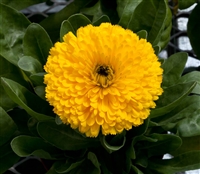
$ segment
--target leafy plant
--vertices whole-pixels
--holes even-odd
[[[0,73],[1,78],[0,93],[0,145],[1,149],[0,158],[0,173],[3,173],[17,162],[21,157],[36,156],[40,158],[50,160],[54,162],[47,174],[58,174],[63,173],[76,174],[81,173],[96,174],[127,173],[146,174],[155,173],[172,174],[176,172],[200,168],[200,157],[199,139],[200,133],[200,72],[196,71],[182,75],[187,59],[187,53],[177,53],[162,61],[162,66],[164,70],[162,87],[164,92],[157,102],[156,108],[152,110],[148,119],[140,127],[135,127],[116,136],[109,135],[104,137],[101,133],[97,138],[87,138],[77,130],[71,129],[69,125],[64,125],[54,113],[52,108],[45,99],[43,79],[45,73],[43,69],[50,49],[55,42],[63,37],[67,32],[72,31],[75,35],[78,28],[90,24],[97,26],[104,22],[110,22],[131,30],[138,34],[140,38],[145,38],[153,45],[157,54],[166,46],[170,38],[171,24],[171,13],[166,0],[126,0],[122,1],[118,0],[107,1],[101,0],[75,0],[59,12],[48,17],[39,24],[32,23],[22,14],[18,11],[26,7],[43,1],[28,0],[24,3],[13,1],[1,0],[0,24],[0,62],[1,66]],[[188,27],[188,32],[194,49],[198,57],[198,32],[194,30],[198,16],[199,3],[191,15]],[[174,157],[170,159],[162,159],[166,152]]]

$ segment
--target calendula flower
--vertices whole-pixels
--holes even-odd
[[[155,108],[155,101],[163,91],[161,87],[163,69],[160,68],[160,64],[151,44],[144,39],[140,39],[137,35],[130,30],[121,27],[117,25],[112,25],[108,23],[103,23],[97,27],[90,25],[77,29],[76,37],[72,32],[67,33],[63,38],[64,42],[57,42],[51,50],[46,64],[44,68],[47,73],[44,79],[46,85],[46,97],[48,101],[54,108],[54,112],[59,116],[63,123],[70,124],[73,129],[76,129],[90,137],[97,137],[100,131],[105,135],[110,134],[114,135],[120,133],[124,130],[128,130],[135,126],[141,125],[145,119],[150,115],[150,108]]]

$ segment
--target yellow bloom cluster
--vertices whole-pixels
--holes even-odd
[[[108,23],[103,23],[97,27],[90,25],[78,29],[76,36],[70,32],[63,37],[64,42],[57,42],[51,50],[46,64],[44,68],[47,73],[44,79],[46,85],[46,97],[48,102],[54,107],[54,111],[61,119],[63,123],[70,124],[73,129],[76,129],[90,137],[97,137],[100,131],[105,135],[110,134],[114,135],[123,131],[124,129],[129,130],[134,126],[138,126],[142,124],[144,119],[148,117],[150,113],[150,108],[156,107],[154,102],[163,91],[161,87],[163,70],[160,68],[160,64],[151,44],[144,39],[140,39],[136,34],[129,30],[116,25],[112,25]]]

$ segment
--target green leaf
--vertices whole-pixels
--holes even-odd
[[[194,51],[197,56],[198,59],[200,59],[200,53],[199,44],[200,36],[199,29],[200,31],[200,26],[199,22],[196,21],[200,21],[200,3],[198,3],[194,9],[192,11],[189,17],[189,20],[187,26],[188,30],[187,28],[187,33],[190,40],[190,42]]]
[[[181,77],[181,78],[178,83],[182,83],[196,81],[197,83],[197,84],[194,89],[193,89],[191,93],[198,94],[200,94],[200,72],[196,71],[191,71],[193,72],[188,73]]]
[[[139,37],[141,40],[141,38],[146,39],[148,34],[146,30],[142,30],[136,33]]]
[[[0,173],[4,173],[5,172],[16,163],[17,163],[20,158],[20,157],[15,154],[12,150],[10,146],[10,142],[6,144],[5,144],[2,146],[0,146]]]
[[[104,0],[100,0],[100,4],[102,12],[109,17],[112,24],[116,24],[119,22],[119,18],[116,8],[117,10],[117,4],[116,0],[108,0],[110,1]]]
[[[91,161],[93,165],[97,168],[98,172],[95,174],[101,174],[100,165],[98,161],[97,157],[94,153],[90,152],[88,152],[87,158]]]
[[[87,138],[81,135],[75,131],[69,126],[64,124],[58,125],[54,122],[56,121],[48,121],[44,122],[39,122],[37,129],[40,136],[48,142],[59,148],[63,150],[77,150],[84,149],[90,147],[98,146],[99,144],[99,140],[96,138]]]
[[[36,59],[30,56],[23,56],[23,57],[19,59],[18,63],[18,67],[23,70],[27,72],[31,72],[29,73],[33,74],[40,72],[43,72],[43,69],[41,63]]]
[[[168,42],[170,37],[171,25],[171,14],[170,10],[168,6],[168,2],[164,0],[159,0],[161,1],[155,0],[145,0],[133,1],[129,0],[123,1],[117,0],[118,6],[117,10],[120,17],[119,25],[120,25],[125,28],[128,28],[135,32],[137,32],[141,30],[145,30],[148,32],[148,36],[147,40],[154,46],[158,45],[162,48],[164,48]]]
[[[187,61],[187,53],[181,52],[179,53],[174,54],[171,56],[166,60],[164,62],[161,67],[164,69],[163,78],[162,86],[165,87],[167,87],[176,84],[181,77],[182,74],[186,63]]]
[[[38,120],[32,117],[28,120],[27,124],[28,128],[31,133],[31,135],[35,135],[35,136],[39,137],[39,135],[37,131],[37,128]]]
[[[23,47],[24,55],[27,56],[32,56],[30,57],[37,59],[43,66],[46,62],[49,54],[50,49],[53,45],[51,41],[51,40],[46,32],[39,24],[33,23],[29,25],[26,31],[23,42]]]
[[[78,28],[83,27],[89,24],[91,24],[91,22],[88,18],[81,14],[77,14],[70,16],[65,22],[64,20],[61,26],[60,35],[60,40],[63,41],[63,36],[69,32],[71,31],[71,33],[72,31],[75,36],[76,34],[76,32]]]
[[[74,160],[67,159],[69,160],[66,160],[66,162],[59,163],[55,164],[55,170],[56,172],[61,174],[64,173],[62,174],[68,173],[74,169],[80,167],[84,160],[85,159],[78,161],[75,162]]]
[[[91,24],[91,21],[85,16],[81,14],[77,14],[70,16],[67,20],[68,22],[69,20],[69,22],[73,28],[73,32],[74,30],[76,33],[77,29],[80,29],[78,28],[83,27],[89,24]],[[75,32],[74,34],[76,34]]]
[[[163,27],[160,31],[160,38],[158,35],[157,40],[154,41],[155,45],[154,43],[154,46],[158,46],[163,49],[164,48],[166,47],[170,39],[172,26],[172,15],[171,10],[168,6],[168,1],[165,0],[167,8],[166,15],[166,16]]]
[[[131,0],[126,0],[120,1],[122,0],[117,0],[117,11],[120,18],[120,20],[118,24],[125,28],[127,28],[128,24],[130,23],[131,19],[134,15],[136,7],[144,0],[139,0],[135,1]]]
[[[18,156],[22,157],[26,157],[31,155],[36,156],[40,158],[47,159],[56,159],[63,158],[63,157],[60,150],[49,144],[40,138],[36,137],[26,136],[27,135],[23,135],[16,137],[12,140],[11,145],[11,146],[13,150]]]
[[[0,107],[0,146],[7,142],[13,135],[17,129],[17,126],[16,125],[10,116],[4,111],[2,107]]]
[[[46,174],[58,174],[56,171],[56,166],[64,164],[63,163],[63,161],[58,161],[54,162],[54,163],[51,167]]]
[[[81,13],[85,14],[86,15],[94,17],[92,18],[92,22],[94,22],[98,20],[102,15],[105,15],[102,10],[101,8],[101,4],[99,0],[94,6],[87,8],[85,8],[81,9]]]
[[[47,73],[41,72],[39,73],[38,73],[30,75],[30,79],[32,83],[36,86],[40,86],[44,85],[43,80],[44,82],[44,75]]]
[[[153,133],[155,134],[151,134],[149,137],[158,140],[155,142],[149,142],[145,141],[144,144],[143,143],[141,147],[138,147],[142,149],[147,149],[148,157],[160,155],[164,155],[164,154],[173,152],[174,151],[180,147],[182,142],[181,138],[178,136],[170,134],[161,134]]]
[[[56,115],[55,120],[55,121],[57,125],[63,124],[63,123],[59,116]]]
[[[199,109],[192,113],[192,117],[188,117],[182,120],[177,124],[176,128],[178,132],[179,135],[183,137],[188,137],[200,135],[200,107]]]
[[[46,100],[45,95],[45,86],[36,86],[34,89],[35,92],[41,99]]]
[[[3,77],[5,77],[16,81],[21,84],[25,86],[27,86],[28,83],[25,81],[20,70],[15,66],[9,62],[1,56],[0,57],[0,66],[1,64],[0,73],[0,78]],[[17,106],[9,97],[4,90],[2,84],[0,84],[0,94],[1,98],[0,101],[0,105],[3,109],[7,111]]]
[[[78,167],[71,171],[70,174],[80,174],[78,173],[83,174],[84,172],[84,174],[88,173],[89,174],[100,174],[100,171],[95,167],[94,166],[91,161],[86,159],[87,160],[84,160],[80,167]]]
[[[17,10],[21,10],[27,7],[32,5],[41,3],[47,1],[45,0],[29,0],[23,1],[23,3],[19,0],[0,0],[0,3],[6,4],[6,5],[11,7]]]
[[[200,163],[200,151],[192,151],[194,152],[189,152],[182,154],[178,155],[171,159],[161,160],[149,160],[149,164],[150,163],[148,167],[155,171],[154,172],[154,173],[165,174],[173,174],[177,172],[186,171],[190,170],[199,169]]]
[[[17,62],[19,61],[19,58],[23,56],[22,41],[25,33],[25,29],[27,28],[30,23],[26,17],[21,13],[5,5],[1,4],[0,5],[1,12],[0,15],[0,19],[1,23],[0,28],[0,55],[4,57],[6,59],[13,64],[17,66]]]
[[[153,47],[156,55],[158,55],[160,53],[161,49],[161,47],[157,45],[158,46],[155,46]]]
[[[178,106],[181,101],[185,99],[185,97],[189,95],[192,90],[193,90],[196,85],[196,82],[189,82],[187,83],[177,84],[169,87],[165,89],[164,88],[164,92],[157,102],[157,106],[155,109],[151,110],[150,117],[150,118],[154,118],[159,116],[164,115],[168,113],[172,110],[177,106]]]
[[[64,20],[61,25],[60,34],[60,41],[63,41],[63,36],[69,32],[71,32],[75,34],[76,33],[73,28],[73,27],[69,21],[68,20]]]
[[[176,150],[176,151],[172,153],[173,156],[177,156],[184,153],[194,151],[200,151],[200,136],[195,136],[191,137],[183,137],[182,139],[182,143],[181,147]]]
[[[29,129],[28,128],[27,123],[30,117],[26,112],[26,111],[20,108],[15,108],[11,110],[8,113],[9,115],[17,126],[18,129],[16,133],[17,133],[16,135],[22,134],[27,135],[31,134],[30,133]]]
[[[79,13],[81,9],[91,2],[93,0],[75,0],[73,1],[60,11],[48,17],[40,23],[43,28],[47,31],[51,38],[52,38],[53,42],[58,40],[59,39],[59,35],[61,23],[65,20],[66,20],[72,15],[76,13]]]
[[[189,7],[195,3],[199,2],[197,1],[199,0],[186,0],[188,1],[184,0],[178,0],[178,8],[181,9],[185,9]]]
[[[53,118],[46,115],[49,115],[47,114],[53,115],[52,110],[48,103],[45,101],[41,99],[31,92],[24,87],[12,80],[4,78],[1,78],[2,84],[4,88],[4,89],[11,99],[20,106],[27,111],[28,114],[39,120],[48,120]]]
[[[200,110],[199,106],[200,100],[200,96],[196,95],[192,95],[187,97],[179,103],[179,105],[173,110],[164,116],[160,122],[159,123],[165,130],[169,130],[169,131],[173,130],[176,134],[176,131],[178,131],[180,135],[186,137],[200,135],[200,126],[197,124],[200,122],[199,115]]]
[[[126,140],[125,132],[122,133],[117,135],[113,137],[111,141],[109,143],[106,141],[106,137],[105,136],[101,136],[101,140],[100,138],[103,147],[109,152],[107,153],[113,153],[111,152],[117,151],[122,148],[125,144]],[[119,145],[115,145],[116,144],[121,144]],[[113,143],[114,145],[112,145]]]
[[[141,125],[137,127],[132,127],[132,129],[126,132],[126,137],[129,137],[131,139],[141,135],[145,134],[149,126],[149,118],[147,118],[142,125]]]
[[[134,160],[134,164],[142,167],[145,168],[148,166],[148,157],[145,151],[142,149],[143,150],[138,150],[140,151],[136,152],[136,159]],[[149,156],[151,156],[150,154]]]
[[[104,15],[102,15],[102,16],[91,24],[94,26],[98,26],[102,23],[103,23],[107,22],[110,23],[110,20],[108,16]]]
[[[135,173],[136,174],[145,174],[137,168],[137,167],[132,165],[131,167],[131,171]]]

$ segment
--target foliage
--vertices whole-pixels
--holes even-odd
[[[169,40],[171,27],[171,12],[167,4],[167,0],[123,0],[112,0],[108,1],[102,0],[75,0],[59,12],[45,19],[39,24],[32,23],[22,14],[18,11],[33,4],[43,2],[42,0],[28,0],[23,3],[13,0],[0,0],[0,49],[0,75],[1,79],[0,90],[0,148],[0,173],[3,173],[21,158],[33,155],[45,159],[53,160],[54,164],[46,174],[57,173],[76,174],[80,173],[97,174],[103,173],[107,174],[116,173],[126,174],[131,173],[142,174],[155,173],[172,174],[176,172],[200,168],[200,157],[199,138],[200,134],[200,72],[196,71],[182,75],[187,59],[187,53],[178,53],[161,62],[164,70],[162,87],[164,92],[157,102],[157,107],[151,111],[150,117],[140,126],[115,136],[106,136],[100,135],[96,138],[87,138],[76,130],[71,129],[68,125],[62,124],[58,117],[53,113],[52,108],[45,100],[43,79],[44,73],[43,69],[49,50],[58,39],[62,40],[63,35],[72,30],[74,34],[79,27],[91,24],[97,26],[104,22],[110,22],[114,24],[118,24],[135,32],[142,38],[146,38],[154,47],[157,54],[166,46]],[[198,4],[192,13],[188,25],[188,32],[193,48],[200,59],[199,46],[200,35],[197,28],[200,26],[198,22],[200,4]],[[172,159],[162,159],[166,153],[173,155]],[[183,4],[184,0],[179,0],[181,7],[185,8],[189,4]],[[190,1],[190,5],[194,2]]]

